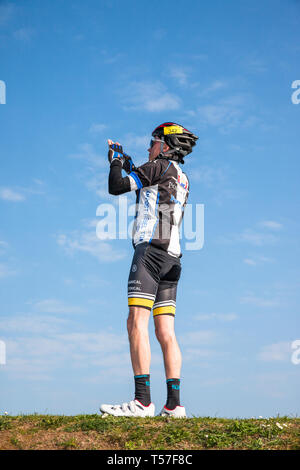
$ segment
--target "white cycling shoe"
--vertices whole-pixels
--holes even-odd
[[[155,411],[155,407],[153,403],[151,403],[147,406],[144,406],[142,403],[135,399],[127,403],[123,403],[122,405],[113,405],[103,404],[100,406],[100,410],[103,414],[103,417],[110,415],[121,417],[154,417]]]
[[[177,405],[173,410],[170,410],[164,406],[159,416],[167,417],[180,418],[186,418],[186,412],[185,407]]]

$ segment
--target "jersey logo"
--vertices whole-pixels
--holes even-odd
[[[183,173],[178,173],[178,178],[177,180],[180,185],[185,189],[189,188],[188,187],[188,181],[186,175]]]

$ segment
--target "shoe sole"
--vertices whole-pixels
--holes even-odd
[[[101,418],[105,418],[109,416],[113,416],[119,418],[124,418],[122,417],[129,418],[150,418],[154,417],[154,415],[142,416],[117,416],[100,410],[102,414],[101,417]]]

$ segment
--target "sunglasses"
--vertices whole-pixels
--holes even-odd
[[[158,142],[164,142],[163,140],[159,139],[151,139],[150,142],[150,148],[152,148],[155,143]]]

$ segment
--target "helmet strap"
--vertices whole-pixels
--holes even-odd
[[[164,152],[162,151],[163,143],[161,143],[161,151],[159,155],[155,158],[162,158],[176,161],[182,163],[184,163],[183,159],[181,155],[178,155],[178,149],[174,148],[175,149],[169,149],[168,151]]]

